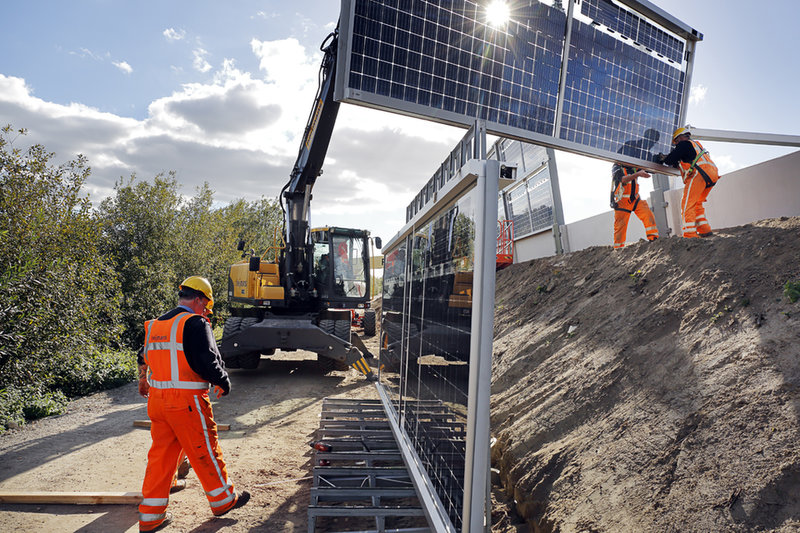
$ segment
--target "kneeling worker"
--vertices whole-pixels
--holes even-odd
[[[214,385],[217,396],[229,394],[231,384],[215,342],[210,326],[204,316],[213,306],[213,291],[207,279],[197,276],[188,277],[179,287],[178,306],[157,319],[145,322],[145,342],[142,363],[147,366],[149,388],[148,395],[148,415],[151,421],[151,444],[142,490],[143,500],[139,507],[139,531],[159,531],[171,521],[172,515],[166,512],[171,486],[181,451],[185,452],[203,487],[214,515],[220,516],[247,503],[251,495],[245,490],[238,494],[229,480],[219,444],[208,391],[209,384]]]

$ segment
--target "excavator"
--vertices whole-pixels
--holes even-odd
[[[280,202],[284,217],[283,226],[273,237],[273,244],[259,256],[254,250],[246,251],[246,243],[239,241],[243,259],[229,268],[228,292],[230,316],[225,323],[219,347],[227,368],[257,368],[262,355],[271,355],[278,349],[285,351],[305,350],[316,353],[319,366],[326,372],[353,367],[372,380],[374,376],[366,359],[373,357],[358,336],[351,334],[351,309],[368,309],[370,297],[370,233],[365,230],[336,227],[309,228],[309,212],[313,186],[320,175],[340,105],[333,97],[337,56],[338,28],[324,40],[320,48],[324,55],[320,70],[320,83],[304,133],[298,156],[288,181],[281,191]],[[381,249],[380,237],[373,239],[376,248]]]

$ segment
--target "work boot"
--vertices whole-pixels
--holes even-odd
[[[714,235],[713,231],[708,231],[710,232],[702,233],[698,233],[699,236],[703,238],[709,237]]]
[[[177,474],[178,479],[182,479],[186,478],[191,468],[191,465],[187,458],[184,457],[183,461],[181,463],[178,467]]]
[[[151,533],[161,530],[171,523],[173,517],[171,513],[167,512],[163,521],[159,524],[153,528],[149,529],[145,529],[139,528],[140,533],[145,532]]]
[[[242,507],[247,504],[250,498],[250,493],[247,491],[242,491],[238,496],[233,506],[226,510],[220,513],[214,515],[219,517],[224,515],[231,511],[231,510],[236,509]]]
[[[170,487],[170,494],[178,492],[182,490],[186,487],[186,480],[184,479],[177,479],[174,484]]]

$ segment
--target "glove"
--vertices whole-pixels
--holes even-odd
[[[665,154],[661,153],[660,153],[655,156],[655,162],[660,163],[658,164],[663,164],[667,156]]]

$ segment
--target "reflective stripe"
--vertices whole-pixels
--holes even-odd
[[[224,487],[228,485],[226,480],[222,473],[218,463],[216,455],[211,445],[209,437],[209,431],[207,426],[205,417],[201,409],[199,398],[195,396],[196,411],[201,423],[206,446],[206,450],[215,468],[221,486]]]
[[[166,518],[166,512],[157,514],[143,513],[139,513],[139,522],[150,522],[162,520]]]
[[[233,488],[233,486],[229,484],[226,484],[219,488],[206,492],[207,495],[211,497],[216,497],[228,490]]]
[[[209,382],[202,382],[170,381],[160,381],[150,380],[149,383],[152,388],[161,389],[181,389],[204,390],[208,390],[209,386]]]
[[[164,506],[168,505],[168,498],[146,498],[142,500],[141,505],[150,506]]]
[[[221,507],[227,504],[233,500],[235,499],[235,493],[230,495],[224,499],[219,501],[214,501],[209,503],[210,507],[214,508]]]
[[[182,343],[162,342],[151,342],[153,343],[148,343],[149,349],[158,350],[171,350],[173,345],[177,345],[176,346],[178,350],[183,351]]]

